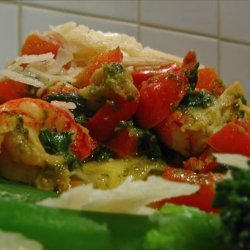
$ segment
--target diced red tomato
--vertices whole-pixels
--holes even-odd
[[[222,180],[223,175],[219,174],[209,173],[197,173],[191,170],[189,170],[181,168],[175,168],[167,166],[164,171],[163,176],[165,178],[172,181],[182,182],[186,182],[199,185],[206,184],[214,184],[214,183],[219,181]]]
[[[133,156],[137,153],[138,145],[139,141],[138,143],[139,138],[137,134],[131,129],[127,128],[124,128],[113,135],[106,145],[108,149],[115,153],[120,157],[123,158],[129,156]]]
[[[198,174],[192,171],[188,170],[178,169],[170,167],[166,167],[163,177],[171,181],[184,182],[196,184],[200,185],[200,188],[198,192],[190,195],[177,197],[166,199],[156,203],[155,206],[160,209],[165,203],[171,203],[179,205],[185,205],[189,206],[196,207],[204,211],[211,212],[219,212],[219,210],[212,207],[212,203],[214,198],[215,192],[215,183],[222,180],[222,176],[218,174],[216,175],[211,173],[205,174]]]
[[[206,90],[212,94],[216,96],[218,96],[222,94],[225,88],[222,83],[222,82],[214,69],[210,68],[203,68],[198,71],[198,81],[196,87],[198,89],[202,89]]]
[[[129,101],[124,99],[123,97],[117,95],[113,99],[111,103],[107,103],[102,106],[94,115],[94,116],[90,118],[86,124],[87,128],[90,130],[90,134],[99,142],[101,142],[109,138],[120,121],[127,120],[131,117],[133,116],[137,109],[138,103],[138,98]]]
[[[138,69],[133,71],[132,73],[133,81],[136,87],[139,87],[142,82],[147,80],[153,76],[161,74],[174,73],[176,74],[179,70],[180,68],[181,67],[174,63],[173,63],[157,68],[150,69],[152,68]]]
[[[90,84],[91,77],[95,71],[96,70],[102,66],[102,65],[111,63],[118,62],[118,63],[122,62],[123,56],[123,55],[119,47],[116,48],[116,49],[103,53],[99,55],[89,62],[89,63],[84,71],[78,75],[77,80],[74,84],[76,86],[80,88],[87,86]]]
[[[186,196],[175,197],[161,201],[162,203],[160,207],[166,203],[172,203],[178,205],[185,205],[193,207],[196,207],[204,211],[209,212],[215,212],[215,213],[219,212],[219,209],[214,208],[213,209],[212,204],[215,194],[215,189],[214,185],[206,185],[202,184],[204,185],[200,185],[200,188],[198,192],[190,195]]]
[[[178,78],[164,74],[162,75],[154,76],[147,81],[142,83],[142,87],[140,89],[140,99],[137,112],[136,113],[136,118],[140,125],[144,128],[151,128],[157,125],[161,122],[173,112],[173,105],[178,105],[184,96],[186,92],[186,88],[187,84],[185,81],[179,82]]]
[[[140,100],[137,112],[136,113],[136,118],[141,126],[144,128],[151,128],[156,126],[166,119],[169,115],[173,113],[173,106],[178,105],[181,101],[185,95],[187,90],[188,84],[188,80],[185,72],[187,69],[191,69],[197,64],[196,55],[194,51],[189,51],[183,59],[183,63],[180,69],[176,68],[169,72],[165,74],[156,75],[150,78],[146,81],[141,84],[140,91]]]
[[[6,102],[10,100],[15,99],[21,98],[27,96],[29,93],[29,86],[25,84],[16,81],[10,80],[3,80],[1,81],[0,82],[0,104]]]
[[[212,151],[210,150],[206,150],[198,157],[191,157],[186,161],[184,163],[183,169],[189,170],[200,173],[208,173],[215,170],[217,167],[216,158],[212,155]]]
[[[37,55],[51,52],[52,53],[56,56],[59,48],[60,48],[60,45],[54,42],[50,42],[45,40],[38,35],[36,34],[32,34],[28,36],[23,45],[21,49],[21,55]]]
[[[186,69],[190,69],[194,67],[197,62],[197,60],[196,53],[194,51],[190,50],[191,51],[188,51],[183,60],[182,65],[182,70],[184,71]]]
[[[220,130],[209,138],[207,142],[214,150],[220,153],[232,153],[245,155],[250,157],[250,123],[246,121],[242,120],[238,120],[234,122],[231,122],[226,125]]]

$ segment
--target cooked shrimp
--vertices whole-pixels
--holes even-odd
[[[193,156],[203,152],[207,147],[207,143],[206,145],[207,138],[216,132],[229,122],[236,119],[239,111],[245,111],[245,119],[249,119],[249,109],[247,106],[243,105],[241,100],[243,93],[240,83],[236,82],[225,90],[221,96],[215,100],[213,105],[206,108],[198,108],[190,107],[183,109],[179,109],[159,125],[158,125],[156,129],[160,139],[170,148],[180,153],[184,156]]]
[[[58,154],[53,154],[47,153],[39,138],[39,133],[44,130],[60,132],[67,132],[72,134],[72,143],[70,149],[72,154],[81,160],[89,156],[92,152],[95,146],[87,130],[75,122],[72,116],[68,112],[42,100],[29,98],[23,98],[7,102],[0,106],[0,140],[1,146],[0,163],[0,174],[4,177],[34,184],[40,188],[52,190],[57,189],[61,192],[69,187],[69,173],[66,156]],[[15,176],[14,168],[18,170]]]

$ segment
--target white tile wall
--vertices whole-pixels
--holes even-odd
[[[242,41],[250,43],[250,1],[221,1],[221,37],[224,38],[231,39],[237,41]]]
[[[143,0],[145,1],[141,1],[141,22],[146,24],[159,26],[174,29],[178,29],[184,31],[196,32],[202,34],[217,35],[217,1],[196,1],[183,0],[173,1],[161,1],[157,0],[153,1],[147,1]]]
[[[84,14],[96,15],[111,18],[115,18],[130,21],[137,21],[137,1],[130,0],[124,1],[126,0],[113,1],[115,0],[99,1],[96,0],[92,1],[81,1],[77,0],[75,1],[71,0],[65,1],[56,0],[52,1],[32,0],[21,0],[21,1],[35,5],[45,6],[63,10],[68,11],[76,12]]]
[[[22,28],[23,38],[25,38],[27,34],[34,30],[46,31],[50,25],[58,25],[67,22],[73,21],[79,24],[82,24],[97,30],[116,32],[125,33],[133,36],[137,36],[137,29],[135,24],[125,23],[118,21],[112,21],[107,19],[103,19],[84,16],[61,12],[52,10],[42,9],[31,7],[23,7],[23,11],[21,20]]]
[[[247,91],[246,96],[250,101],[250,0],[174,0],[75,0],[62,1],[58,0],[0,0],[0,32],[5,35],[1,37],[0,62],[0,69],[8,58],[17,55],[18,45],[31,30],[47,30],[49,25],[55,25],[70,21],[74,21],[79,24],[84,24],[92,28],[105,31],[120,32],[135,36],[144,44],[171,53],[182,56],[190,49],[196,50],[200,63],[217,68],[221,76],[228,84],[237,79],[243,83]]]
[[[221,75],[228,84],[230,84],[234,81],[240,81],[244,86],[245,90],[247,93],[247,97],[250,102],[250,77],[249,73],[250,71],[250,46],[242,45],[226,42],[222,42],[221,45],[221,67],[220,65],[221,71]]]
[[[1,39],[0,60],[0,64],[1,66],[5,64],[8,60],[16,56],[18,49],[18,7],[14,5],[9,5],[2,3],[0,3],[0,31],[1,35],[0,41]]]
[[[208,65],[212,67],[217,69],[217,58],[218,54],[217,47],[218,40],[201,36],[186,34],[182,34],[178,32],[161,30],[154,28],[141,27],[141,42],[146,45],[157,49],[183,57],[188,50],[194,50],[196,51],[199,62],[205,65]]]

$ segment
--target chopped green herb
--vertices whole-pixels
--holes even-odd
[[[46,152],[50,154],[60,154],[65,156],[67,160],[67,162],[70,168],[73,168],[77,166],[80,162],[78,158],[74,155],[73,156],[70,150],[70,147],[72,143],[72,134],[68,132],[59,132],[46,130],[42,130],[39,135],[39,138]]]
[[[241,110],[237,112],[237,118],[241,119],[244,118],[245,112],[246,111]]]
[[[189,87],[190,85],[190,90],[194,90],[196,86],[198,79],[198,73],[199,63],[196,63],[193,68],[189,69],[186,70],[185,73],[188,79]]]
[[[161,158],[162,154],[161,147],[160,149],[159,142],[156,136],[152,131],[148,130],[142,130],[140,135],[141,139],[140,148],[143,153],[151,160],[157,160]]]
[[[76,121],[81,124],[84,124],[88,119],[90,117],[93,115],[92,111],[88,108],[86,104],[86,100],[82,97],[74,93],[56,93],[58,94],[53,94],[46,97],[45,100],[49,102],[56,100],[57,101],[72,102],[76,105],[76,109],[72,109],[69,111],[73,114]]]
[[[47,153],[54,154],[64,152],[64,153],[69,151],[69,148],[72,142],[72,138],[70,137],[73,135],[68,132],[58,132],[46,130],[42,130],[39,135],[39,138],[45,149]]]
[[[243,96],[242,95],[241,100],[242,104],[247,105],[247,101],[245,97]]]
[[[94,152],[91,158],[91,160],[94,160],[99,162],[104,161],[110,160],[109,159],[114,157],[113,153],[104,146],[101,146],[97,148]]]
[[[180,108],[189,107],[197,107],[204,108],[208,107],[212,105],[214,101],[214,97],[210,94],[208,92],[202,91],[194,91],[192,92],[187,94],[183,99],[179,106]]]
[[[217,184],[216,189],[216,194],[214,202],[214,206],[220,208],[221,210],[220,216],[224,227],[220,232],[221,242],[224,242],[228,245],[229,249],[240,250],[245,250],[249,249],[250,245],[250,216],[249,212],[250,208],[250,170],[246,170],[235,168],[231,169],[232,179],[227,179],[222,182]]]

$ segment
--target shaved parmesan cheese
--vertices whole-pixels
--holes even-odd
[[[59,73],[63,66],[70,62],[72,59],[73,61],[73,55],[70,51],[63,48],[59,48],[58,53],[56,57],[56,59],[54,63],[48,68],[48,73],[53,74]]]
[[[24,83],[28,85],[30,85],[36,87],[42,87],[45,85],[42,82],[36,79],[29,77],[25,76],[22,74],[6,69],[0,71],[0,75],[7,77],[12,80]]]
[[[58,101],[51,101],[51,105],[52,104],[58,107],[68,111],[68,110],[72,109],[71,110],[76,108],[76,106],[74,102],[70,102]]]
[[[51,53],[47,53],[39,55],[24,55],[20,57],[15,58],[15,63],[12,64],[8,66],[8,69],[13,70],[17,69],[21,64],[26,64],[38,62],[47,61],[53,60],[54,54],[50,52]]]
[[[52,40],[54,40],[58,42],[58,44],[61,44],[63,48],[73,52],[72,47],[62,35],[55,30],[53,26],[50,25],[49,28],[50,30],[49,31],[45,31],[44,34],[45,37],[49,37]]]
[[[123,63],[124,66],[133,66],[138,67],[147,66],[158,66],[165,65],[169,63],[173,63],[173,60],[169,60],[169,61],[165,58],[158,58],[142,57],[130,57],[124,56]],[[178,61],[178,64],[181,64],[181,59],[179,63]]]
[[[41,244],[36,241],[29,239],[18,233],[8,232],[7,232],[0,230],[0,250],[42,250],[43,248]]]
[[[242,169],[250,169],[250,165],[249,164],[250,158],[247,157],[242,155],[236,154],[226,154],[214,153],[213,155],[215,156],[218,163],[224,164],[235,167]]]
[[[69,22],[55,27],[51,27],[51,34],[55,33],[55,37],[60,33],[61,40],[65,43],[71,48],[74,53],[74,58],[76,62],[80,65],[84,66],[95,56],[99,54],[110,50],[118,47],[119,46],[124,56],[131,58],[141,56],[145,58],[154,58],[162,60],[165,60],[165,64],[171,62],[182,63],[182,58],[155,50],[148,47],[144,47],[141,43],[137,42],[135,38],[131,36],[125,34],[111,33],[106,33],[90,29],[86,26],[82,25],[77,26],[75,22]]]
[[[50,83],[57,81],[74,82],[75,80],[74,76],[68,75],[67,74],[53,75],[46,72],[44,72],[38,69],[31,67],[28,68],[29,72],[36,74],[39,77],[49,82]]]
[[[1,75],[10,79],[24,83],[30,85],[37,87],[44,87],[44,86],[57,81],[67,82],[71,83],[75,81],[75,76],[78,75],[81,70],[80,68],[66,70],[62,67],[73,59],[73,55],[71,51],[64,48],[60,48],[55,59],[53,53],[47,53],[39,55],[26,55],[16,58],[12,63],[8,65],[6,69],[0,72]],[[20,67],[25,63],[26,67]]]
[[[70,189],[70,190],[64,193],[58,198],[51,198],[38,202],[38,204],[48,206],[81,210],[85,210],[111,212],[133,214],[151,214],[154,210],[146,206],[152,202],[167,198],[175,197],[183,195],[188,195],[196,192],[199,188],[199,186],[191,184],[174,182],[168,181],[160,177],[151,176],[145,181],[132,181],[132,178],[128,177],[122,185],[110,190],[106,190],[94,189],[92,185],[84,185]]]

